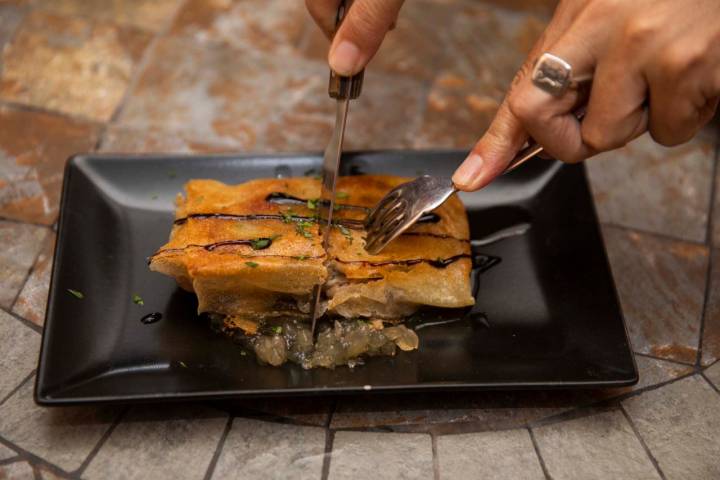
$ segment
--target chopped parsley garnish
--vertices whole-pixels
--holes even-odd
[[[134,294],[132,298],[133,303],[134,303],[137,305],[143,306],[144,305],[144,301],[140,295],[136,294]]]
[[[313,234],[305,229],[311,227],[315,224],[314,223],[310,221],[303,220],[296,223],[296,232],[300,235],[306,238],[312,238]]]
[[[290,223],[293,219],[294,216],[294,212],[291,207],[286,210],[287,211],[281,212],[282,220],[285,223]]]
[[[84,294],[80,291],[79,290],[67,289],[68,292],[76,298],[79,299],[84,299]]]
[[[302,261],[306,260],[310,257],[306,255],[300,255],[298,256],[293,257],[294,259]]]
[[[259,264],[255,262],[249,261],[248,261],[244,264],[251,268],[255,268],[259,266]]]
[[[307,202],[307,208],[311,210],[316,210],[318,206],[319,199],[308,199]]]
[[[349,198],[349,194],[346,192],[339,191],[341,192],[336,192],[336,198],[341,199],[347,199]]]
[[[176,171],[172,170],[171,169],[168,173],[168,177],[171,178],[176,178],[177,176],[177,175]]]
[[[185,363],[184,361],[178,361],[179,365],[183,368],[188,368],[188,367]]]
[[[282,333],[282,327],[280,326],[276,326],[272,328],[272,330],[275,334],[279,334],[278,335]]]
[[[260,238],[255,240],[251,240],[250,242],[252,249],[257,250],[261,250],[269,247],[272,241],[270,238]]]
[[[240,353],[241,356],[246,356],[247,354],[248,353],[244,350],[241,350]]]
[[[353,239],[351,231],[340,223],[336,223],[335,225],[341,233],[344,236],[348,239],[351,244]]]

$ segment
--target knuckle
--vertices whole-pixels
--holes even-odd
[[[662,26],[655,20],[651,18],[642,16],[633,16],[626,22],[624,32],[624,45],[631,50],[636,50],[643,47],[657,37],[661,30]]]
[[[660,59],[660,65],[666,73],[674,74],[678,74],[686,72],[701,64],[704,60],[704,56],[705,49],[700,45],[695,45],[689,46],[687,45],[673,44],[664,49]]]
[[[678,129],[674,129],[668,126],[656,126],[649,129],[649,133],[654,141],[659,144],[667,147],[671,147],[679,145],[688,141],[692,138],[693,133],[683,132]]]
[[[595,128],[597,127],[583,125],[581,132],[582,141],[595,152],[603,152],[616,149],[624,146],[625,142],[621,139],[608,133],[608,130],[604,128]]]

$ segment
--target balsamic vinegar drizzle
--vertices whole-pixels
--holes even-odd
[[[159,312],[153,312],[142,317],[140,321],[144,324],[147,325],[155,323],[161,320],[163,315]]]

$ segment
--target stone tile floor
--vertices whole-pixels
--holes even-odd
[[[623,149],[588,162],[589,175],[642,380],[634,388],[569,392],[489,392],[443,395],[287,400],[259,400],[193,405],[41,409],[31,399],[46,300],[64,160],[77,151],[173,152],[288,151],[322,149],[332,125],[331,105],[325,97],[324,41],[297,0],[0,0],[0,358],[0,478],[361,478],[720,478],[720,206],[718,164],[718,121],[688,145],[666,150],[644,137]],[[351,118],[359,125],[347,142],[353,148],[468,148],[488,124],[515,69],[549,17],[553,0],[415,0],[407,2],[396,30],[368,71],[366,90]]]

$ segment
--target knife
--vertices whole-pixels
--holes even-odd
[[[350,100],[358,98],[361,92],[364,70],[350,77],[340,76],[331,70],[328,91],[330,97],[336,100],[336,115],[334,129],[329,143],[324,153],[322,175],[321,195],[318,204],[320,229],[322,233],[322,241],[323,249],[328,252],[330,232],[333,225],[333,215],[335,204],[336,185],[342,153],[342,147],[349,107]],[[311,332],[314,334],[316,323],[322,312],[320,308],[323,284],[317,284],[314,288],[313,295]],[[352,0],[345,0],[340,2],[336,19],[336,31],[352,4]]]

